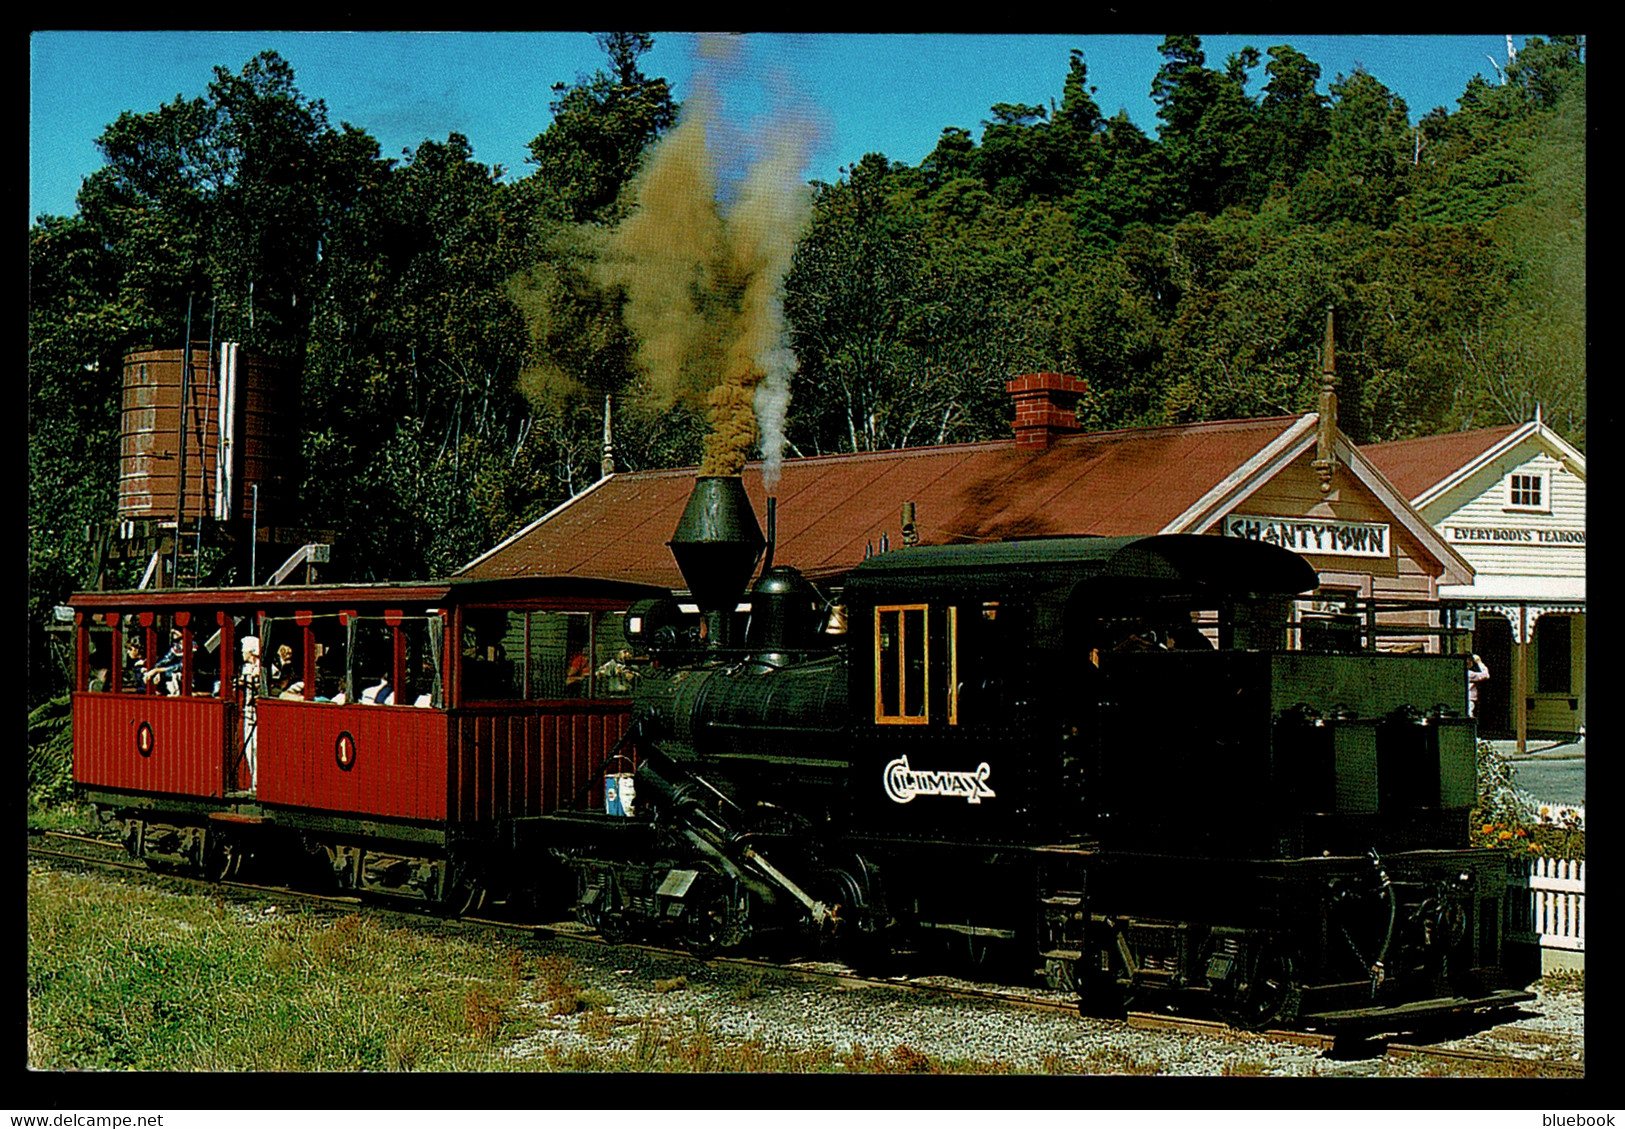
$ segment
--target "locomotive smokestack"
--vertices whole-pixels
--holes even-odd
[[[739,476],[700,476],[668,545],[697,605],[706,617],[708,640],[713,649],[727,644],[728,615],[741,599],[766,543]]]

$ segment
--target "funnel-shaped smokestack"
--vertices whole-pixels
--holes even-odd
[[[713,645],[721,645],[726,616],[741,599],[766,542],[739,476],[697,478],[695,488],[668,545],[698,607],[712,623],[710,638]]]

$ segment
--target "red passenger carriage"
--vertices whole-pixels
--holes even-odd
[[[658,592],[639,586],[594,580],[522,580],[84,593],[74,597],[77,667],[74,709],[75,780],[109,818],[119,820],[128,848],[136,857],[228,874],[261,845],[311,855],[345,888],[388,891],[461,906],[482,895],[514,820],[602,806],[605,761],[629,725],[629,681],[616,659],[624,642],[621,620],[632,601]],[[258,650],[258,678],[245,658]],[[161,672],[167,654],[177,669]]]

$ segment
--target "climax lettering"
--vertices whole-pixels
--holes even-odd
[[[985,783],[991,772],[988,762],[980,763],[975,771],[967,772],[937,771],[918,771],[911,768],[906,755],[887,763],[883,771],[884,790],[892,801],[901,804],[910,802],[918,796],[963,796],[970,804],[979,804],[983,798],[994,798],[997,794]]]

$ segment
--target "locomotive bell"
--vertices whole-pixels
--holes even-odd
[[[668,545],[698,607],[712,623],[711,640],[713,647],[722,643],[720,636],[727,615],[739,602],[766,543],[740,477],[704,476],[697,478],[693,492]]]

